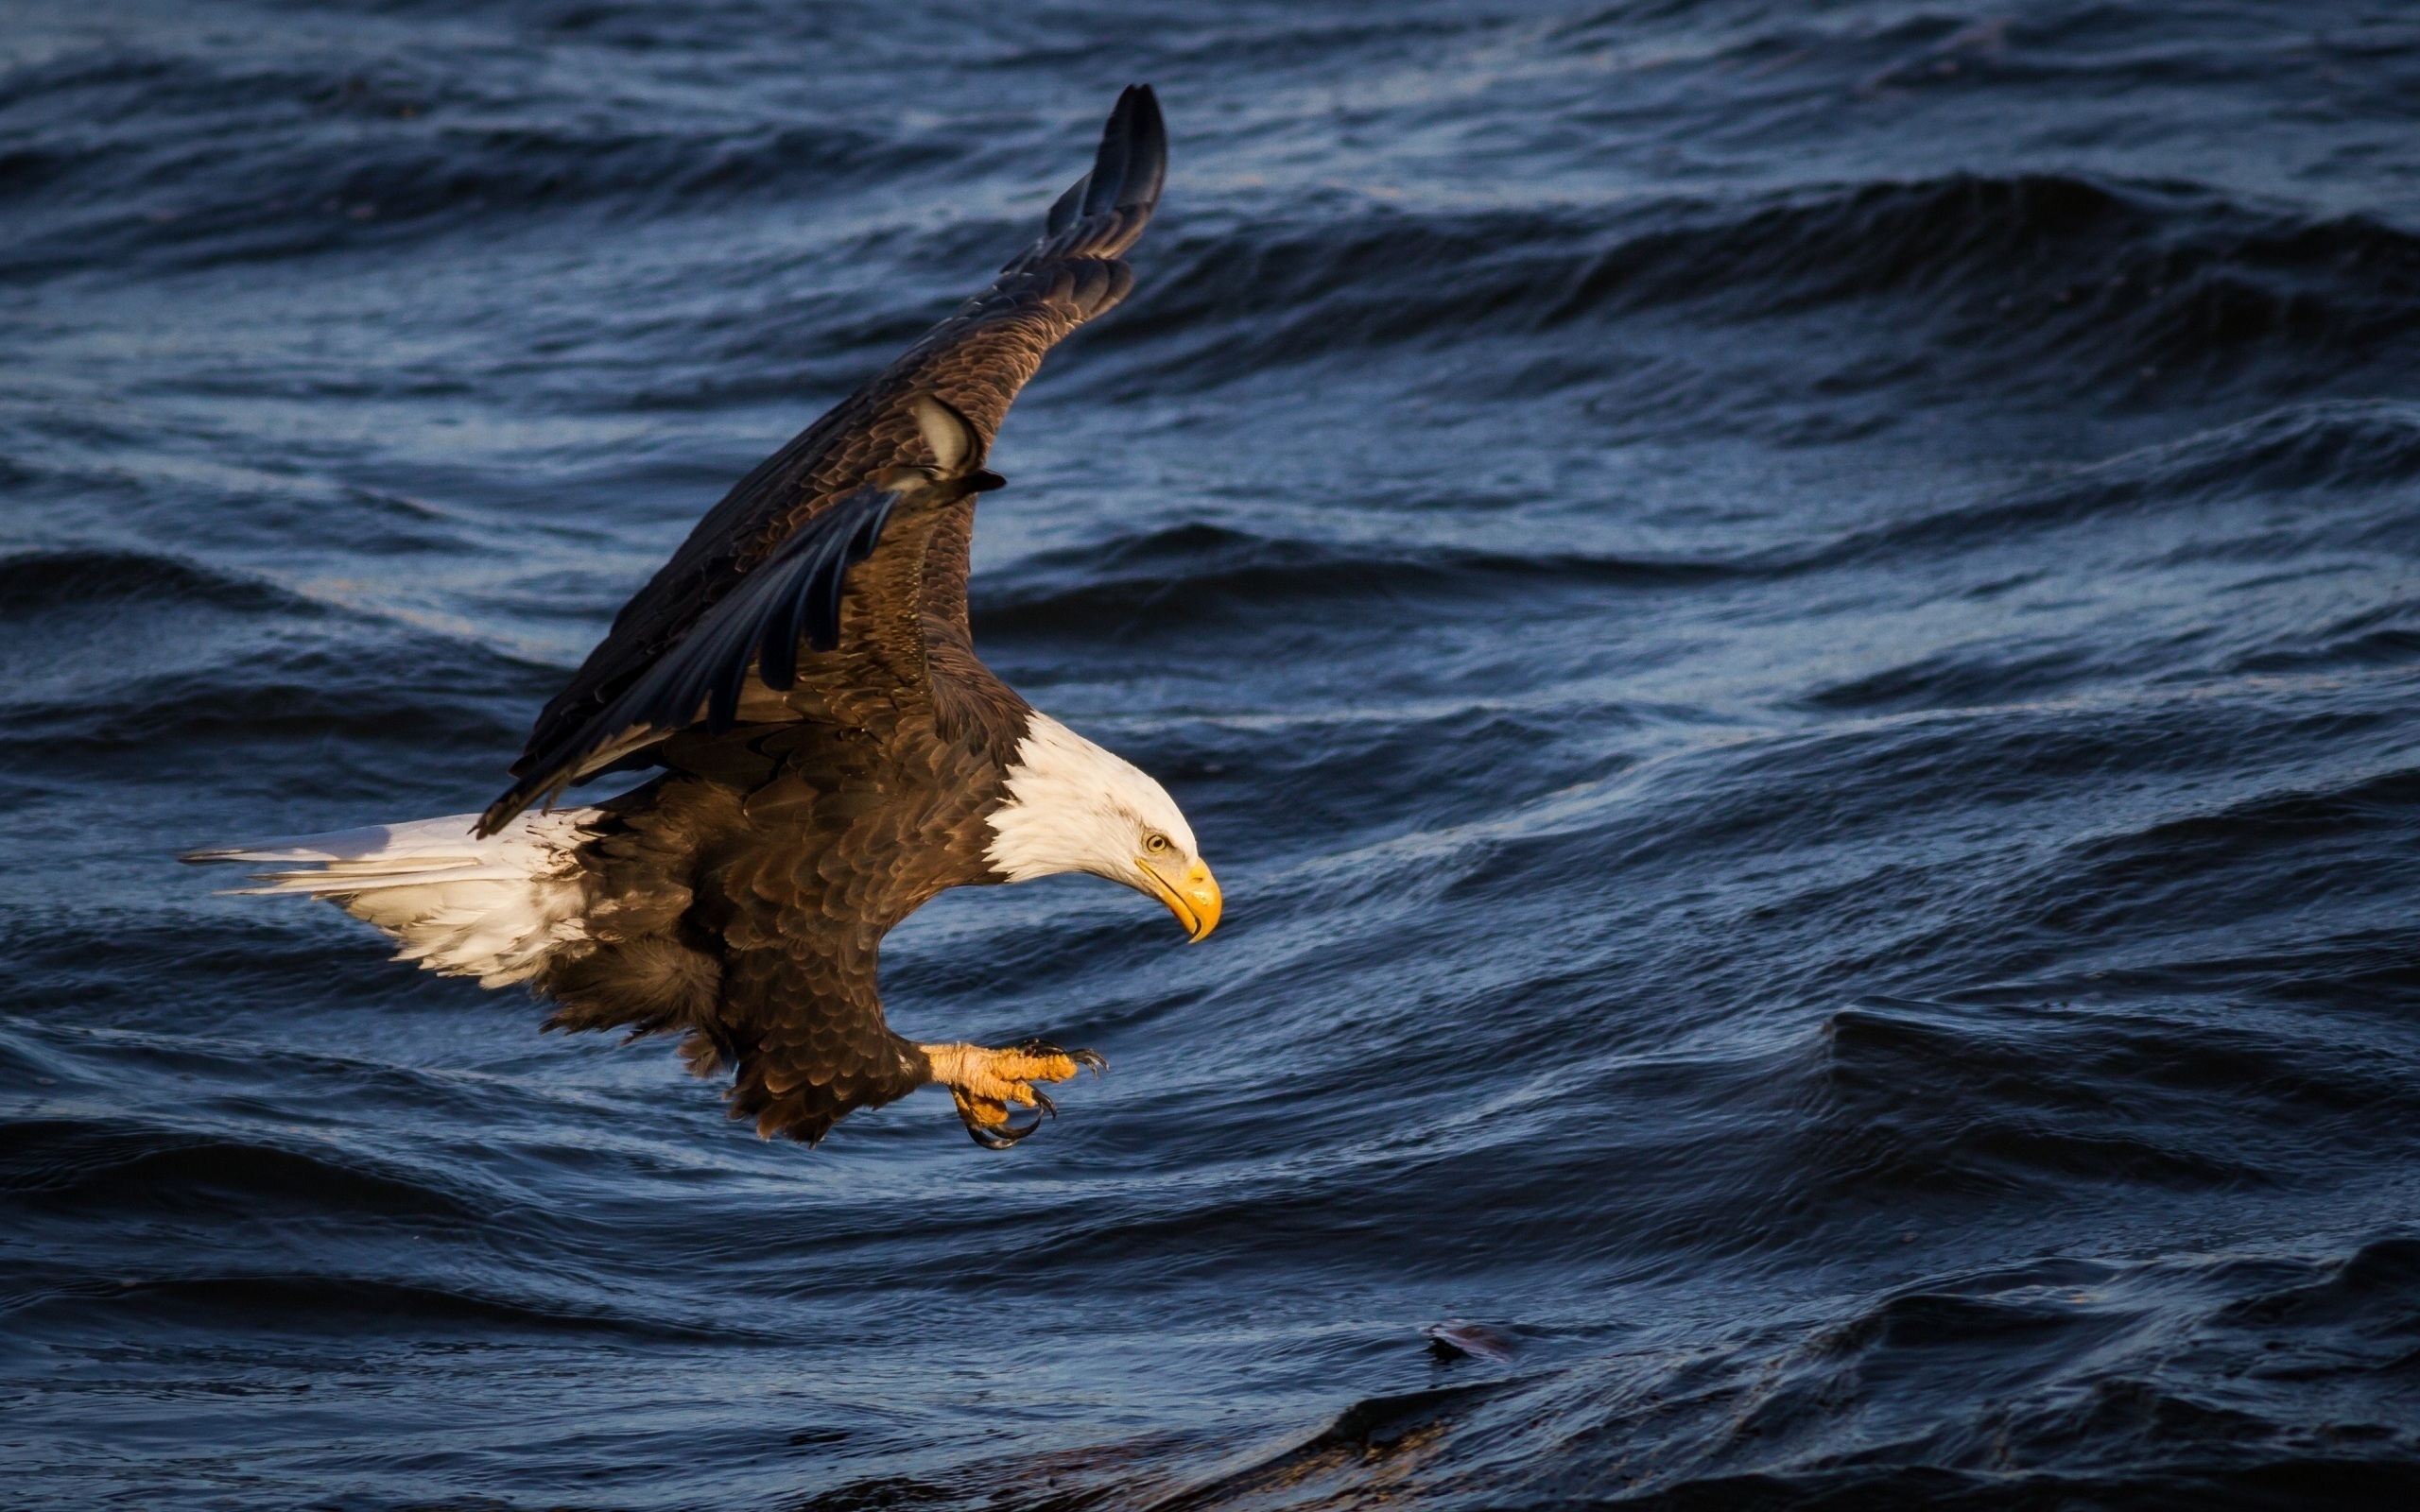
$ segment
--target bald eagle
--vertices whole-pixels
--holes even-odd
[[[819,1143],[841,1117],[934,1083],[949,1090],[968,1132],[989,1149],[1013,1145],[1055,1109],[1042,1087],[1103,1065],[1098,1056],[1037,1040],[1008,1048],[909,1041],[888,1027],[877,988],[878,947],[889,930],[944,889],[1086,871],[1157,899],[1197,942],[1219,923],[1223,898],[1178,804],[1138,768],[1035,710],[980,662],[971,643],[965,589],[976,499],[1005,481],[983,464],[1008,407],[1054,344],[1127,296],[1133,275],[1121,259],[1151,216],[1166,175],[1165,125],[1150,89],[1129,87],[1107,122],[1092,169],[1051,206],[1042,233],[989,284],[874,377],[739,481],[614,620],[610,632],[538,717],[508,789],[482,813],[199,852],[188,860],[280,864],[249,891],[322,896],[400,941],[399,958],[493,987],[524,982],[553,1005],[549,1027],[676,1034],[693,1070],[731,1074],[730,1109],[765,1134]],[[660,769],[641,786],[582,808],[550,807],[566,787],[607,770]]]

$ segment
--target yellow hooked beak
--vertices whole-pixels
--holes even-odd
[[[1201,941],[1215,929],[1221,916],[1223,903],[1222,894],[1206,864],[1199,860],[1193,862],[1179,880],[1172,882],[1150,860],[1139,860],[1140,869],[1154,892],[1186,931],[1192,943]]]

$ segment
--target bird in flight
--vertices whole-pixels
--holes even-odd
[[[1102,1060],[1038,1040],[1008,1048],[909,1041],[888,1027],[877,988],[877,953],[887,932],[944,889],[1087,871],[1157,899],[1197,942],[1219,923],[1223,898],[1181,810],[1153,778],[1031,707],[978,661],[970,638],[965,584],[977,497],[1005,482],[984,461],[1007,409],[1054,344],[1127,296],[1133,275],[1121,259],[1151,216],[1166,175],[1166,129],[1151,90],[1125,89],[1106,125],[1093,167],[1052,205],[1042,232],[983,290],[738,483],[615,618],[608,635],[537,719],[507,789],[485,812],[202,852],[186,859],[277,864],[251,891],[322,896],[399,941],[398,958],[495,987],[522,981],[553,1005],[549,1027],[675,1034],[693,1071],[733,1075],[730,1108],[765,1134],[818,1143],[842,1116],[933,1083],[946,1088],[976,1142],[1001,1149],[1030,1134],[1053,1106],[1043,1089]],[[642,786],[586,807],[552,808],[566,787],[602,772],[659,768]]]

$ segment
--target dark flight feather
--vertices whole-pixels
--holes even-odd
[[[1125,298],[1133,274],[1117,257],[1138,238],[1155,208],[1166,176],[1166,130],[1155,97],[1146,85],[1124,90],[1106,124],[1092,169],[1053,204],[1041,237],[1005,266],[1001,275],[890,366],[752,472],[705,516],[678,552],[617,615],[610,633],[540,715],[513,772],[518,781],[483,814],[477,833],[492,835],[529,804],[619,759],[641,759],[648,730],[667,736],[694,722],[703,702],[708,723],[725,729],[738,705],[751,660],[790,687],[800,671],[798,641],[771,649],[764,637],[788,627],[827,626],[830,635],[808,639],[805,655],[825,654],[848,633],[836,622],[851,565],[873,565],[888,549],[921,550],[926,535],[891,549],[878,522],[867,532],[863,492],[901,468],[957,472],[919,417],[923,401],[942,404],[971,433],[977,463],[1017,393],[1060,338]],[[947,606],[963,638],[963,551],[936,553],[921,589],[921,602]],[[779,561],[798,575],[789,598],[769,588],[760,602],[749,586]],[[805,568],[789,544],[801,535],[816,536],[819,563],[848,558],[836,571]],[[925,661],[884,662],[888,677],[923,677]],[[640,690],[650,716],[640,730],[621,714]],[[760,612],[720,617],[717,607],[746,593]],[[961,509],[996,479],[985,473],[962,487]],[[880,602],[867,611],[896,621],[917,606]],[[832,514],[849,514],[854,523],[827,538],[819,524]],[[963,541],[967,521],[945,526],[950,539]],[[686,650],[711,625],[712,644]],[[773,613],[786,604],[795,620]]]
[[[792,534],[769,559],[756,567],[678,644],[608,708],[574,735],[574,747],[558,761],[574,762],[633,728],[672,732],[697,724],[702,705],[707,731],[719,734],[733,724],[751,663],[759,663],[761,680],[778,692],[793,686],[800,640],[826,652],[837,645],[846,570],[872,554],[900,495],[896,491],[871,487],[859,490]]]
[[[838,647],[845,572],[873,552],[899,494],[867,488],[797,531],[752,576],[780,580],[767,593],[772,604],[763,619],[756,650],[760,680],[770,690],[787,692],[794,684],[801,643],[821,653]],[[709,715],[709,727],[717,732],[729,727],[733,712],[718,708]]]

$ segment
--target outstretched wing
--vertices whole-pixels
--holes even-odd
[[[1106,125],[1093,168],[1052,205],[1042,236],[1005,266],[998,278],[883,370],[742,479],[702,520],[678,552],[617,614],[610,633],[540,715],[513,772],[517,782],[482,816],[480,833],[493,833],[531,802],[673,731],[735,707],[747,662],[734,675],[728,653],[733,644],[762,651],[768,618],[715,612],[760,573],[788,574],[793,596],[767,587],[756,608],[806,595],[838,609],[843,580],[896,581],[877,558],[922,548],[938,531],[962,542],[973,495],[994,479],[965,471],[978,465],[1012,401],[1053,346],[1084,321],[1113,308],[1132,289],[1132,272],[1118,257],[1137,240],[1157,203],[1166,172],[1166,131],[1155,97],[1148,85],[1124,90]],[[929,607],[962,620],[964,552],[934,552],[931,571],[913,574],[915,602],[868,604],[868,613],[909,620]],[[890,511],[872,501],[894,488],[906,469],[930,479],[973,475],[911,532],[890,528]],[[926,404],[934,399],[973,430],[974,457],[947,457]],[[711,628],[716,644],[683,658],[683,648]],[[853,575],[850,568],[872,557],[875,572]],[[815,547],[790,547],[801,534],[816,537]]]

